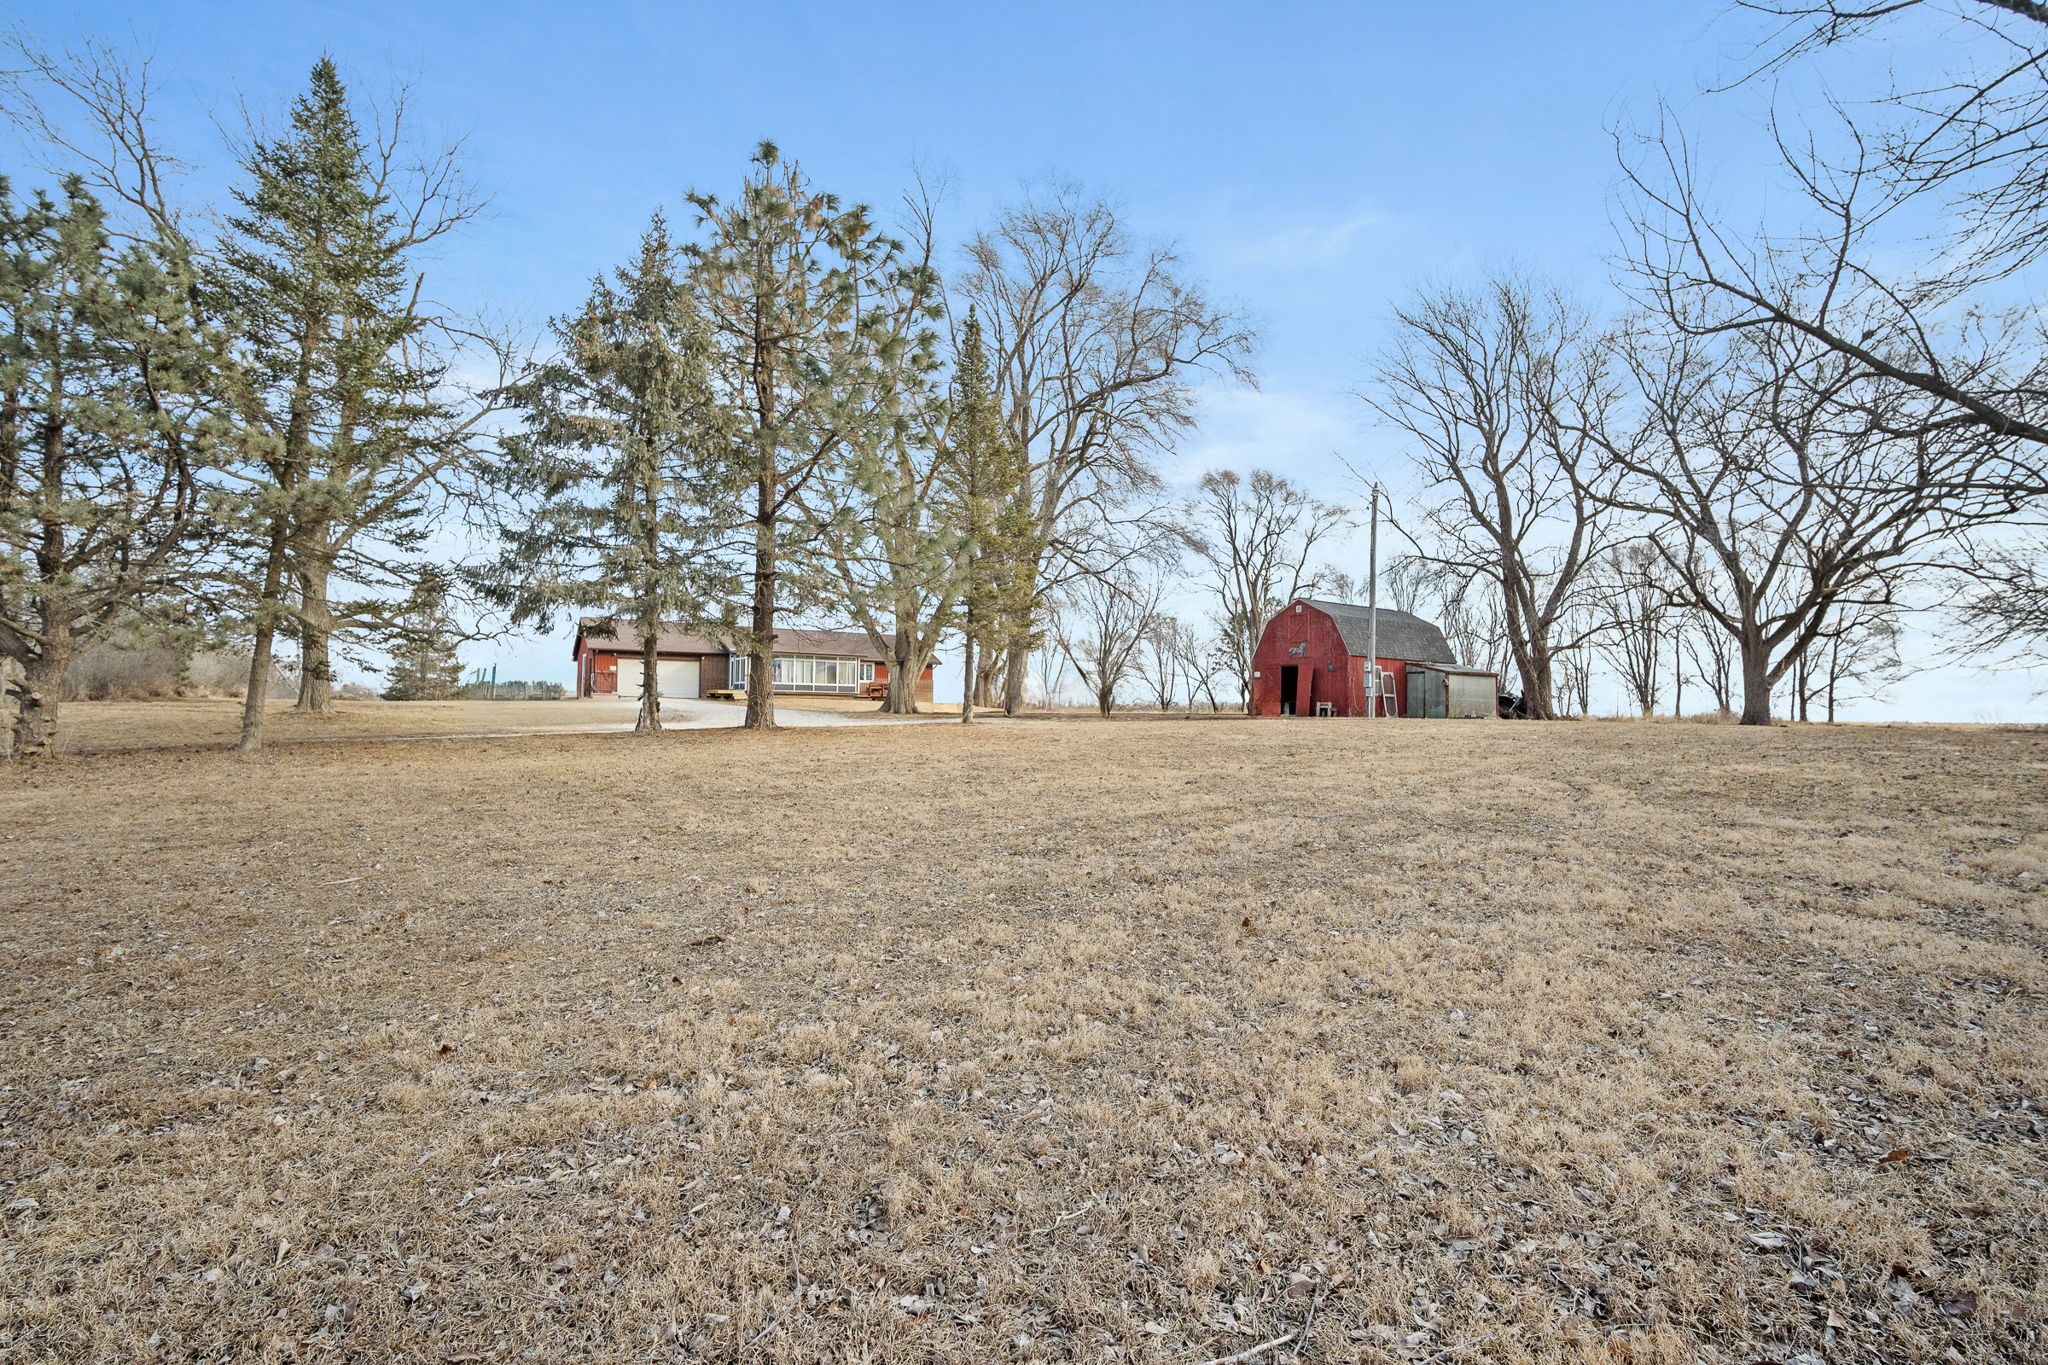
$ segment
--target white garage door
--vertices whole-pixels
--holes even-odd
[[[663,660],[658,662],[658,683],[660,694],[665,697],[694,698],[700,697],[699,660],[695,659],[680,660]]]
[[[620,656],[617,661],[617,685],[616,696],[622,700],[637,700],[641,694],[642,660],[631,656]]]
[[[661,660],[657,661],[659,693],[664,697],[696,698],[701,696],[699,677],[699,661],[695,659],[680,660]],[[641,694],[642,660],[634,657],[621,657],[618,669],[618,697],[623,700],[638,700]]]

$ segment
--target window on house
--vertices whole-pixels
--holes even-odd
[[[827,659],[802,656],[778,656],[771,661],[772,685],[779,690],[853,693],[858,689],[857,677],[867,681],[873,677],[873,665],[850,659]],[[745,689],[748,671],[748,658],[736,654],[729,658],[729,685],[735,689]]]

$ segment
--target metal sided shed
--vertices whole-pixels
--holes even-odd
[[[1498,677],[1491,671],[1459,668],[1440,664],[1410,663],[1407,670],[1408,682],[1406,716],[1421,718],[1495,718],[1498,714]]]

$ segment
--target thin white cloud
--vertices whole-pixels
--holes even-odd
[[[1199,427],[1161,471],[1170,485],[1191,486],[1202,474],[1217,469],[1271,469],[1326,494],[1334,494],[1345,476],[1340,457],[1353,456],[1360,442],[1359,401],[1343,393],[1270,386],[1257,390],[1234,385],[1213,387],[1204,393]]]
[[[1229,235],[1221,255],[1226,264],[1241,268],[1271,270],[1324,269],[1351,258],[1401,225],[1397,215],[1376,207],[1355,207],[1342,210],[1336,215],[1291,214],[1285,222],[1255,222],[1245,225],[1251,236]]]

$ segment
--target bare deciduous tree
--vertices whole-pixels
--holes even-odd
[[[1586,313],[1556,290],[1503,274],[1474,292],[1447,287],[1424,290],[1396,311],[1397,337],[1381,358],[1365,401],[1414,442],[1414,460],[1431,501],[1406,529],[1419,557],[1460,583],[1481,575],[1495,585],[1514,667],[1530,716],[1554,716],[1552,655],[1581,641],[1560,634],[1586,593],[1588,573],[1615,538],[1596,451],[1583,429],[1584,415],[1604,413],[1615,394]]]
[[[1654,715],[1660,695],[1667,643],[1672,632],[1673,588],[1661,558],[1651,544],[1636,540],[1609,552],[1599,567],[1594,596],[1597,626],[1591,642],[1620,680],[1642,716]]]
[[[2038,528],[2003,543],[1967,547],[1959,559],[1963,582],[1953,610],[1970,646],[1977,652],[2009,654],[2022,664],[2030,667],[2048,664],[2048,535],[2042,535]]]
[[[1739,0],[1734,9],[1762,19],[1765,29],[1731,86],[1780,76],[1832,49],[1907,43],[1928,50],[1912,21],[1923,17],[1942,30],[1944,41],[1935,51],[1953,66],[1930,79],[1901,78],[1895,69],[1888,86],[1867,100],[1836,103],[1835,110],[1873,151],[1872,165],[1888,198],[1928,197],[1940,201],[1945,219],[1932,273],[1957,282],[2007,277],[2048,256],[2048,28],[2048,4],[2023,0]]]
[[[1414,555],[1397,557],[1386,576],[1391,588],[1391,606],[1436,621],[1460,664],[1495,671],[1504,681],[1517,674],[1498,582],[1487,575]],[[1593,632],[1583,601],[1567,620],[1571,628],[1566,649],[1585,644]]]
[[[1163,712],[1171,711],[1178,696],[1185,692],[1191,710],[1198,681],[1190,673],[1189,660],[1199,654],[1200,643],[1197,632],[1176,617],[1163,611],[1156,614],[1145,632],[1138,672],[1151,687],[1159,709]]]
[[[1706,687],[1718,713],[1723,716],[1734,715],[1738,657],[1733,636],[1716,621],[1697,610],[1680,609],[1673,624],[1686,660],[1692,670],[1692,676]]]
[[[1036,531],[1027,587],[1032,614],[1075,573],[1100,569],[1071,533],[1103,524],[1133,494],[1157,485],[1152,459],[1193,424],[1196,377],[1215,370],[1249,383],[1250,328],[1239,316],[1214,304],[1188,278],[1171,248],[1139,246],[1111,206],[1067,186],[1053,186],[1011,208],[968,245],[970,268],[959,284],[959,294],[975,307],[986,331],[992,371],[1011,441],[1025,456],[1024,476],[1016,492]],[[1021,706],[1031,629],[1011,630],[1002,666],[1005,710]]]
[[[1072,580],[1063,591],[1063,609],[1053,620],[1056,644],[1092,695],[1101,716],[1108,717],[1114,709],[1117,691],[1136,669],[1140,651],[1152,627],[1165,594],[1165,578],[1128,562],[1106,573],[1090,574]]]
[[[1868,378],[1855,364],[1797,329],[1744,329],[1717,334],[1689,319],[1684,325],[1632,328],[1621,347],[1641,405],[1641,423],[1622,439],[1592,428],[1617,476],[1610,500],[1641,519],[1672,583],[1672,601],[1710,617],[1734,638],[1741,663],[1744,724],[1768,724],[1773,690],[1838,613],[1861,601],[1889,600],[1897,575],[1928,563],[1927,554],[1965,529],[2012,516],[2022,498],[2007,478],[2006,443],[1978,425],[1928,421],[1921,395]]]
[[[8,54],[8,67],[0,70],[0,118],[15,125],[40,154],[41,168],[56,178],[76,174],[102,203],[121,206],[149,229],[127,234],[139,240],[167,236],[191,248],[182,229],[183,209],[171,187],[188,167],[164,147],[157,135],[152,107],[158,88],[150,58],[133,56],[102,40],[89,37],[65,48],[52,48],[37,39],[25,26],[15,25],[0,35],[0,50]]]
[[[1556,695],[1560,715],[1590,715],[1593,669],[1593,652],[1590,644],[1581,644],[1559,651],[1557,656]]]
[[[2048,443],[2048,350],[2040,346],[2040,326],[2024,299],[1995,303],[1995,287],[2039,261],[2048,245],[2048,7],[2011,0],[1966,0],[1943,51],[1955,65],[1943,75],[1894,81],[1872,99],[1831,101],[1832,129],[1774,117],[1770,126],[1793,208],[1773,231],[1735,231],[1702,191],[1694,149],[1669,112],[1621,158],[1632,198],[1627,256],[1638,294],[1667,316],[1717,331],[1790,330],[1835,353],[1856,375],[1927,396],[1922,420],[1972,423],[2036,447]],[[1740,5],[1773,21],[1751,64],[1732,84],[1783,72],[1831,47],[1881,39],[1884,30],[1927,8],[1923,0],[1847,4],[1799,1]],[[2039,457],[2021,473],[2040,485]]]
[[[1321,577],[1309,567],[1318,546],[1351,521],[1346,509],[1317,499],[1288,479],[1266,470],[1254,470],[1247,476],[1228,469],[1202,474],[1196,496],[1184,503],[1176,529],[1182,541],[1206,569],[1209,590],[1217,600],[1216,621],[1229,670],[1236,680],[1245,707],[1249,708],[1252,658],[1265,625],[1287,602],[1317,590]]]
[[[1793,694],[1798,721],[1809,721],[1814,707],[1819,706],[1827,723],[1835,723],[1838,707],[1852,702],[1877,697],[1904,674],[1904,666],[1900,651],[1904,630],[1896,604],[1881,601],[1856,603],[1838,615],[1802,657],[1796,670]]]

